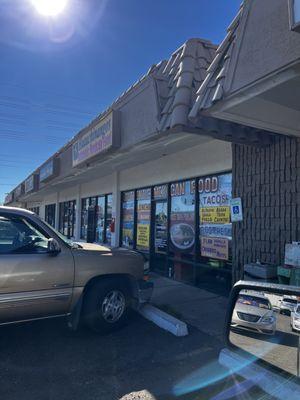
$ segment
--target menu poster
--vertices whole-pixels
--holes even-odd
[[[195,180],[191,181],[179,182],[171,185],[171,205],[170,228],[170,234],[171,244],[175,251],[192,252],[195,242],[195,227],[194,229],[195,222]]]
[[[146,189],[142,189],[137,191],[137,236],[136,240],[137,248],[141,250],[149,251],[150,245],[150,229],[151,207],[151,189],[150,188]]]
[[[123,246],[128,247],[133,247],[134,237],[134,191],[129,191],[131,192],[125,192],[123,196],[122,209],[123,216],[122,237],[122,242]]]
[[[199,179],[199,199],[200,207],[199,211],[200,215],[200,234],[203,235],[213,237],[222,237],[231,239],[232,233],[231,234],[230,206],[232,187],[232,174],[223,174],[225,175],[212,176]]]
[[[157,202],[156,204],[155,217],[155,252],[158,253],[166,253],[167,251],[167,202]]]
[[[141,250],[142,249],[148,250],[150,245],[150,225],[148,224],[137,224],[137,248],[138,246]]]
[[[202,237],[201,240],[201,254],[203,257],[207,257],[222,260],[228,260],[229,247],[228,243],[228,239],[222,238],[216,238]]]

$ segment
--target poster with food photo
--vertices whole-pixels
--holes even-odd
[[[174,250],[174,251],[189,252],[193,250],[195,242],[195,180],[190,181],[180,182],[171,185],[171,205],[170,228],[170,236],[171,244]]]

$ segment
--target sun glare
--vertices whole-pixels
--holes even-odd
[[[31,0],[31,2],[35,8],[41,15],[48,16],[56,16],[64,11],[69,1],[70,0]]]

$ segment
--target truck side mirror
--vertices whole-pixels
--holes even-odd
[[[56,256],[60,253],[61,249],[59,244],[55,239],[51,238],[48,241],[47,249],[47,253],[52,256]]]
[[[240,281],[233,287],[227,312],[225,331],[225,341],[233,357],[239,357],[246,360],[247,367],[253,366],[253,370],[261,366],[263,371],[281,372],[297,379],[299,385],[300,369],[300,287],[254,282]]]

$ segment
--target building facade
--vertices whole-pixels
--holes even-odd
[[[21,183],[23,190],[17,188],[7,197],[6,204],[30,208],[63,234],[73,239],[135,249],[144,253],[149,260],[152,269],[170,277],[195,284],[201,284],[211,277],[231,280],[232,266],[232,227],[230,219],[230,203],[232,191],[232,151],[230,143],[214,137],[189,121],[188,115],[196,98],[196,93],[206,76],[206,71],[214,56],[216,47],[210,42],[199,39],[191,39],[173,53],[169,59],[151,67],[147,74],[118,98],[112,105]]]
[[[198,90],[197,97],[189,116],[194,122],[200,124],[204,116],[218,120],[217,129],[222,130],[229,122],[240,124],[252,131],[259,130],[264,135],[271,134],[269,143],[251,146],[240,143],[233,144],[233,196],[242,198],[244,212],[244,220],[233,225],[234,272],[236,280],[243,276],[243,264],[258,261],[280,265],[284,264],[285,244],[300,240],[299,220],[300,216],[300,181],[299,168],[300,104],[298,99],[300,91],[300,35],[299,31],[300,13],[300,0],[283,1],[279,0],[245,0],[232,24],[229,26],[227,36],[217,50],[205,81]]]

